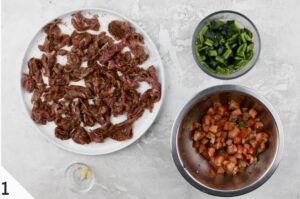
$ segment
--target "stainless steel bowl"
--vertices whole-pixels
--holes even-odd
[[[177,117],[173,126],[171,139],[173,159],[180,173],[191,185],[204,192],[212,195],[221,196],[235,196],[247,193],[259,187],[270,178],[275,171],[279,164],[283,151],[284,138],[283,133],[283,128],[279,117],[272,105],[263,97],[252,90],[248,88],[236,85],[221,85],[206,89],[200,92],[185,105]],[[258,110],[259,116],[264,124],[264,131],[268,132],[270,137],[266,151],[261,154],[257,163],[251,166],[243,173],[235,176],[217,175],[213,178],[209,173],[209,165],[206,159],[199,155],[192,146],[192,141],[187,127],[194,121],[199,121],[208,108],[214,101],[219,100],[223,103],[227,103],[231,99],[237,101],[244,107],[253,107]]]
[[[197,26],[194,32],[192,42],[192,48],[193,56],[195,61],[202,70],[209,75],[219,79],[232,79],[237,78],[245,74],[252,69],[252,68],[256,63],[259,57],[260,52],[261,48],[261,42],[259,33],[256,27],[252,21],[249,18],[242,14],[238,12],[229,10],[222,10],[213,13],[204,18]],[[198,35],[204,25],[205,25],[210,21],[215,19],[220,19],[224,21],[233,20],[241,27],[244,27],[248,29],[252,32],[253,36],[254,47],[253,52],[254,53],[252,58],[247,64],[231,74],[221,74],[215,73],[201,63],[197,58],[197,53],[198,53],[195,48],[195,46],[197,42]]]

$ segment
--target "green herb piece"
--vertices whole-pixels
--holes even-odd
[[[237,123],[237,118],[231,118],[230,121],[235,123],[236,121]]]
[[[240,128],[241,127],[245,127],[245,123],[241,121],[239,123]]]
[[[243,120],[248,121],[249,119],[249,114],[246,112],[244,112],[243,115]]]
[[[226,158],[227,158],[228,154],[227,153],[224,149],[220,149],[218,152],[218,154]]]

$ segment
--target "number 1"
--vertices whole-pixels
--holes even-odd
[[[4,187],[4,193],[3,191],[2,195],[9,195],[9,193],[7,191],[7,182],[2,182],[2,184]]]

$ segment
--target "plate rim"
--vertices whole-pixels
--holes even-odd
[[[129,18],[115,11],[109,9],[101,8],[81,8],[79,9],[73,9],[58,15],[59,16],[55,17],[48,21],[40,28],[37,31],[30,40],[24,52],[20,69],[19,80],[19,93],[20,97],[19,98],[21,102],[22,106],[25,111],[27,116],[40,134],[48,141],[52,143],[59,148],[72,153],[83,155],[87,155],[91,156],[102,155],[113,153],[119,151],[128,147],[136,142],[142,138],[149,130],[160,115],[161,114],[161,110],[165,100],[165,87],[166,79],[163,62],[161,58],[160,54],[155,44],[151,38],[144,29],[135,22]],[[134,139],[131,138],[128,143],[123,146],[118,147],[101,152],[83,152],[79,150],[73,149],[63,145],[51,138],[42,131],[32,119],[30,112],[27,107],[25,103],[24,95],[24,91],[22,86],[22,82],[23,66],[26,62],[26,56],[31,44],[37,36],[42,30],[45,24],[49,23],[55,19],[67,16],[79,11],[84,11],[86,12],[91,11],[95,11],[106,12],[119,17],[127,21],[134,26],[138,28],[141,33],[148,39],[150,44],[154,47],[153,50],[158,56],[158,61],[161,67],[159,67],[161,79],[160,81],[161,85],[161,94],[160,103],[156,114],[153,120],[149,122],[149,126],[146,128],[144,132]]]

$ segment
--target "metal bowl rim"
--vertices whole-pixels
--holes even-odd
[[[208,88],[199,92],[186,103],[177,116],[174,123],[172,128],[171,143],[172,156],[175,164],[178,170],[185,179],[192,185],[199,190],[211,195],[227,197],[234,196],[242,195],[250,192],[259,187],[263,184],[270,178],[277,168],[279,164],[282,157],[283,152],[284,142],[283,127],[279,116],[272,105],[262,96],[255,93],[252,89],[242,86],[230,84],[225,85],[219,85]],[[242,188],[233,190],[224,190],[211,188],[203,184],[199,181],[194,178],[183,166],[182,160],[179,155],[178,146],[178,131],[183,118],[193,105],[194,105],[202,98],[213,93],[219,91],[236,91],[244,93],[249,95],[264,105],[273,117],[275,124],[277,128],[277,144],[275,154],[273,159],[271,163],[261,177],[259,178],[251,184]]]

